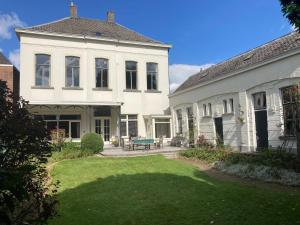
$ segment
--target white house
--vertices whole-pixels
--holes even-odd
[[[296,148],[295,139],[295,127],[294,122],[296,118],[294,94],[297,90],[300,76],[300,37],[298,33],[291,33],[233,58],[202,71],[188,78],[170,97],[170,109],[174,120],[173,129],[173,134],[180,133],[187,137],[193,133],[195,140],[199,135],[203,135],[214,144],[217,140],[242,151],[251,151],[261,148],[273,147]]]
[[[115,16],[113,12],[108,12],[106,21],[77,17],[77,7],[71,3],[71,16],[53,22],[26,28],[17,28],[16,32],[20,41],[20,93],[30,104],[30,111],[45,120],[49,129],[64,129],[68,138],[74,140],[80,140],[83,134],[91,132],[101,133],[107,143],[114,137],[142,136],[155,138],[162,136],[171,139],[171,117],[168,113],[169,107],[168,53],[171,46],[144,36],[115,22]]]

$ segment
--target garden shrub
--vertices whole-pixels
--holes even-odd
[[[212,163],[218,161],[225,161],[231,153],[231,150],[222,148],[223,149],[209,149],[202,148],[198,149],[192,149],[182,152],[181,153],[182,156],[189,158],[194,158],[199,160],[209,162],[207,163]]]
[[[104,142],[102,137],[100,134],[92,133],[88,133],[83,136],[81,140],[81,147],[83,151],[89,151],[93,153],[95,153],[103,151]]]
[[[197,147],[203,148],[207,148],[210,149],[214,148],[214,145],[206,139],[204,135],[200,135],[197,139],[196,143]]]
[[[83,151],[79,148],[73,148],[67,147],[69,148],[63,148],[62,151],[59,151],[53,152],[52,156],[50,160],[51,162],[55,162],[63,160],[70,159],[82,158],[87,157],[93,155],[93,152],[89,151]]]

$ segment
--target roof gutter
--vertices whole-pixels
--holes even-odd
[[[18,37],[19,40],[20,38],[20,34],[31,34],[47,36],[64,37],[72,38],[77,39],[81,39],[92,40],[108,42],[114,43],[125,44],[135,45],[142,46],[156,47],[161,48],[165,48],[169,49],[173,46],[169,44],[151,43],[134,41],[130,41],[115,39],[105,38],[88,36],[86,35],[71,35],[62,33],[34,31],[31,31],[26,29],[20,28],[16,28],[15,31]]]
[[[242,69],[228,74],[219,78],[213,79],[199,84],[185,89],[171,94],[169,94],[169,98],[175,97],[177,96],[201,87],[204,86],[208,85],[215,82],[229,78],[240,74],[246,72],[263,66],[277,61],[291,56],[296,55],[300,53],[300,48],[299,48],[292,50],[279,56],[276,56],[274,57],[258,63],[248,67],[249,68]]]

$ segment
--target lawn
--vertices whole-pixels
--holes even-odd
[[[212,178],[190,165],[174,160],[168,160],[159,155],[149,157],[127,158],[91,158],[63,161],[55,165],[52,174],[53,178],[61,181],[59,193],[59,216],[49,224],[80,225],[95,225],[99,224],[108,225],[188,225],[214,224],[229,225],[289,225],[300,224],[300,193],[293,191],[272,191],[268,189],[261,189],[237,183],[221,181]]]

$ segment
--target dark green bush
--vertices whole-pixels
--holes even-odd
[[[199,149],[193,149],[182,152],[181,155],[188,158],[194,158],[199,160],[209,162],[207,163],[212,163],[218,161],[225,161],[227,157],[231,154],[231,152],[230,150],[222,149],[206,149],[203,148]]]
[[[83,151],[89,151],[93,153],[97,153],[103,151],[103,146],[104,144],[102,136],[98,134],[94,133],[88,133],[83,136],[81,140],[81,147]]]

